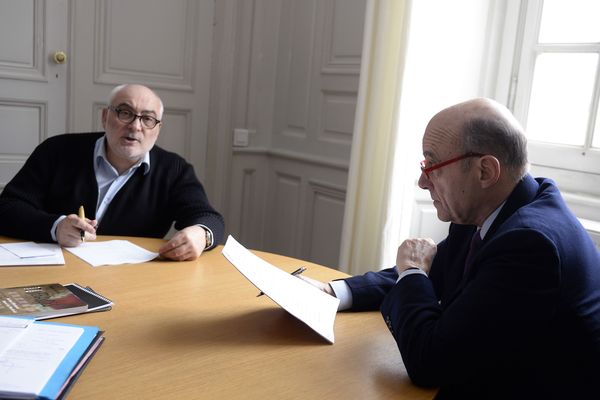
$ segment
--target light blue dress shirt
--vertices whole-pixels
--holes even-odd
[[[103,136],[96,141],[93,155],[94,163],[94,170],[98,186],[98,200],[95,211],[96,219],[99,225],[108,206],[114,197],[118,192],[133,175],[141,165],[144,169],[144,174],[148,173],[150,169],[150,159],[148,151],[141,160],[120,175],[118,172],[109,162],[106,155],[105,144],[105,136]],[[58,225],[66,216],[62,214],[54,223],[51,229],[52,240],[57,241],[56,234],[56,229]]]
[[[110,164],[106,156],[105,143],[105,135],[96,141],[94,152],[94,169],[98,187],[98,200],[96,208],[96,219],[99,225],[109,204],[118,192],[138,169],[143,166],[145,175],[150,171],[150,161],[149,152],[145,153],[144,157],[130,168],[119,175],[118,171]]]
[[[118,171],[111,165],[107,158],[106,151],[106,140],[104,135],[96,141],[93,155],[94,163],[94,170],[98,187],[98,198],[95,215],[99,226],[106,210],[113,199],[120,190],[140,167],[144,168],[144,175],[150,171],[150,159],[149,152],[145,153],[141,160],[119,175]],[[67,216],[61,215],[54,223],[51,229],[52,240],[57,241],[56,234],[57,225]],[[203,224],[198,225],[210,233],[211,237],[214,237],[211,230]]]

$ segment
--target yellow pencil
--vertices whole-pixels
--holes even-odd
[[[80,219],[85,221],[85,214],[83,205],[82,204],[79,208],[78,214]],[[85,238],[85,232],[86,231],[82,230],[80,232],[81,241],[83,242]]]

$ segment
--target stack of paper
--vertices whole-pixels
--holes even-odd
[[[27,242],[9,243],[0,244],[0,266],[15,266],[38,265],[64,265],[65,261],[60,246],[56,244]]]
[[[13,317],[0,317],[0,398],[5,399],[39,398],[50,399],[56,399],[63,396],[78,377],[84,367],[101,344],[104,338],[101,331],[96,327],[37,322],[32,320]]]

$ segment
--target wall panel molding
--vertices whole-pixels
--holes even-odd
[[[234,128],[244,128],[252,132],[247,147],[231,147],[232,158],[230,208],[235,218],[246,199],[239,197],[240,176],[246,166],[260,164],[263,169],[255,175],[258,183],[247,184],[243,190],[249,190],[265,204],[253,212],[260,215],[252,235],[244,228],[232,227],[233,233],[244,231],[244,244],[263,234],[262,249],[327,265],[337,268],[345,201],[345,189],[347,182],[361,60],[363,24],[366,0],[271,0],[267,2],[253,1],[254,14],[246,13],[249,2],[239,2],[243,16],[251,17],[252,27],[244,17],[237,27],[248,36],[235,42],[243,47],[239,51],[241,61],[232,75],[239,80],[232,83],[235,108],[234,125],[222,135],[230,135]]]
[[[47,81],[44,55],[46,54],[46,30],[45,15],[47,3],[40,0],[21,0],[2,7],[11,7],[10,12],[3,12],[0,18],[0,31],[6,38],[10,38],[14,45],[10,48],[4,49],[0,55],[0,78],[34,81]]]
[[[188,108],[180,108],[166,107],[161,120],[162,124],[157,144],[167,150],[175,152],[188,160],[192,159],[192,143],[193,139],[192,124],[193,110]]]
[[[108,106],[108,104],[104,102],[92,102],[91,114],[89,119],[92,123],[91,131],[103,131],[104,129],[101,122],[102,110]]]
[[[47,102],[43,102],[31,100],[0,99],[0,121],[4,121],[0,128],[0,187],[1,189],[19,170],[23,166],[29,155],[39,143],[46,139],[47,133],[48,106]]]
[[[269,250],[282,254],[294,255],[298,253],[297,246],[300,233],[302,230],[302,202],[301,198],[302,188],[302,177],[273,169],[271,181],[269,185],[271,195],[268,197],[268,207],[270,218],[270,222],[267,227],[268,234],[267,239],[269,243]]]
[[[322,113],[322,122],[318,140],[340,145],[351,146],[354,126],[354,120],[357,98],[357,92],[328,91],[323,89],[322,94],[322,103],[321,107]]]
[[[10,142],[0,144],[0,154],[6,153],[6,149],[15,145],[15,141],[19,141],[25,135],[29,135],[28,142],[29,148],[24,151],[20,155],[28,156],[35,146],[47,138],[48,110],[48,104],[46,101],[15,99],[6,99],[0,99],[0,121],[4,121],[0,129],[0,140],[6,140]]]
[[[339,252],[339,243],[345,204],[347,173],[345,169],[332,168],[285,157],[272,156],[267,150],[239,152],[234,155],[234,188],[232,188],[232,203],[237,205],[233,210],[230,226],[233,234],[245,243],[256,243],[256,232],[264,232],[264,250],[275,252],[337,267]],[[260,165],[262,169],[256,170],[255,165]]]
[[[97,0],[95,14],[96,21],[94,77],[94,83],[117,85],[124,82],[134,82],[157,88],[192,92],[195,68],[195,40],[198,36],[196,17],[198,13],[197,1],[191,0],[184,0],[164,2],[152,2],[151,7],[163,7],[162,12],[168,12],[171,17],[166,20],[180,19],[181,23],[176,30],[173,26],[170,30],[156,29],[155,25],[158,21],[143,22],[146,1],[140,1],[137,7],[135,2],[124,3],[113,0]],[[130,26],[121,21],[113,23],[113,19],[128,18],[136,22],[137,46],[127,45],[127,32],[119,32],[115,27]],[[126,56],[122,53],[136,51],[136,57]]]
[[[334,268],[339,268],[338,262],[341,234],[345,205],[346,189],[342,186],[314,179],[308,179],[305,224],[303,232],[303,255],[308,255],[310,260],[314,260],[319,263]]]
[[[233,154],[236,155],[247,154],[262,155],[271,158],[288,159],[286,160],[297,161],[309,165],[324,167],[345,171],[348,171],[349,165],[346,160],[337,160],[333,158],[327,158],[294,151],[279,149],[273,149],[261,147],[249,147],[247,148],[233,148]]]
[[[323,40],[324,40],[321,69],[321,73],[325,74],[344,75],[359,75],[360,71],[362,47],[362,36],[364,21],[364,12],[365,8],[363,0],[331,0],[325,3],[325,17],[328,22],[324,24]]]
[[[289,52],[288,61],[285,66],[288,78],[286,88],[285,127],[280,133],[285,136],[305,138],[309,128],[311,91],[312,62],[315,55],[314,53],[315,29],[317,16],[315,0],[303,2],[286,2],[287,9],[290,26],[283,29],[289,29]]]
[[[260,190],[257,183],[258,177],[257,178],[258,173],[255,168],[244,168],[242,172],[240,202],[241,200],[241,212],[239,218],[238,224],[241,237],[248,237],[252,236],[256,228],[255,219],[255,210],[260,209],[260,205],[255,200],[257,197],[257,191]]]

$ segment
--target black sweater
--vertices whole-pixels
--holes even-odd
[[[93,155],[95,142],[104,132],[80,134],[66,134],[52,137],[37,146],[20,171],[6,186],[0,196],[0,235],[41,242],[52,242],[50,229],[59,216],[76,213],[80,205],[84,206],[87,218],[94,219],[98,196],[98,189],[93,166]],[[175,220],[175,228],[179,230],[191,225],[202,224],[213,230],[215,244],[221,242],[224,234],[224,224],[222,216],[210,205],[202,185],[196,177],[192,166],[176,154],[155,146],[150,150],[150,171],[144,175],[144,168],[139,168],[114,197],[107,209],[98,227],[97,234],[151,237],[162,238]]]

